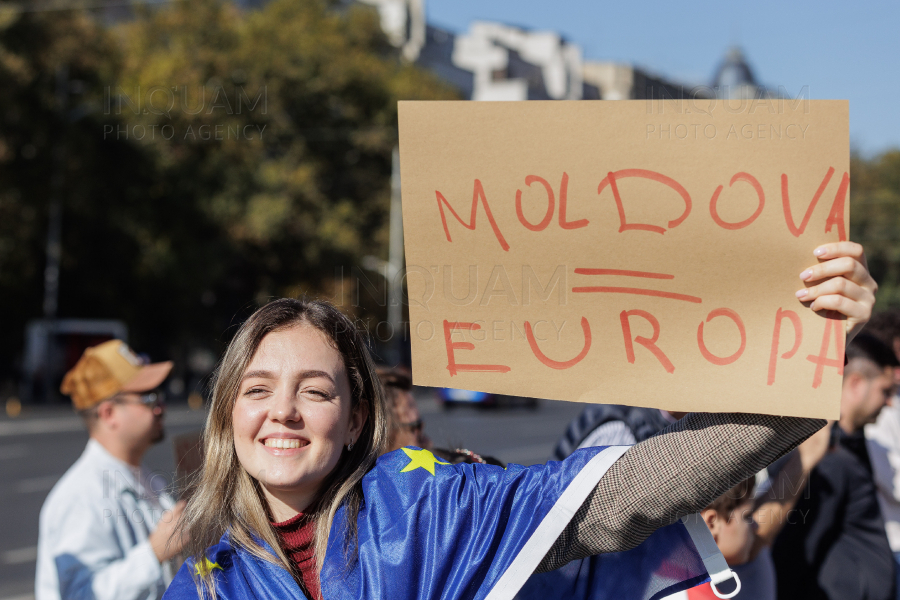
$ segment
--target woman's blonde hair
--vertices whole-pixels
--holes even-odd
[[[341,545],[349,562],[356,557],[356,522],[362,499],[362,479],[386,447],[386,408],[383,388],[375,374],[375,367],[363,337],[351,321],[330,303],[314,300],[281,299],[269,303],[256,311],[237,331],[213,377],[213,397],[203,436],[204,461],[196,489],[189,501],[182,519],[182,526],[189,536],[188,553],[200,567],[194,571],[200,597],[206,592],[215,597],[214,581],[210,569],[205,569],[205,551],[227,531],[232,544],[243,548],[255,556],[285,567],[299,581],[297,570],[281,548],[259,481],[252,477],[239,462],[235,451],[232,413],[243,375],[266,334],[305,324],[319,329],[342,355],[351,388],[352,410],[367,410],[367,417],[360,435],[350,451],[344,450],[335,469],[324,481],[316,504],[315,549],[318,571],[322,568],[330,530],[336,511],[343,505],[346,511],[347,534]],[[274,550],[274,556],[263,547],[261,540]]]

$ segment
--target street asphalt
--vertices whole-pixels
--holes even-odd
[[[0,600],[33,600],[33,595],[39,511],[50,489],[82,452],[87,439],[81,419],[65,408],[26,409],[15,419],[0,416],[0,567]],[[426,433],[438,447],[465,448],[509,462],[529,465],[548,461],[556,442],[568,423],[584,407],[579,404],[543,400],[536,409],[521,407],[482,409],[466,406],[443,410],[431,391],[421,390],[417,394]],[[170,481],[174,466],[171,437],[202,428],[205,417],[204,410],[193,411],[181,406],[171,406],[165,416],[168,439],[151,449],[145,460],[149,469],[165,475]]]

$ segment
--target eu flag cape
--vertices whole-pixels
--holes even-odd
[[[325,600],[389,599],[396,600],[433,599],[511,600],[518,593],[521,599],[587,598],[617,600],[652,600],[709,580],[704,563],[684,525],[678,523],[660,529],[636,549],[573,562],[556,571],[532,576],[537,566],[607,469],[623,454],[627,447],[581,449],[563,461],[528,467],[509,465],[506,469],[486,464],[445,464],[427,450],[406,448],[383,455],[363,480],[364,502],[357,519],[358,553],[346,554],[346,518],[343,508],[336,514],[320,579]],[[163,600],[197,599],[197,591],[191,575],[199,568],[210,569],[215,578],[218,597],[224,600],[256,600],[306,598],[288,572],[231,544],[227,532],[220,542],[208,550],[204,566],[186,562],[167,591]]]

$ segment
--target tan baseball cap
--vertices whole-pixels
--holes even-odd
[[[85,410],[121,392],[143,392],[155,389],[166,379],[174,364],[170,361],[151,364],[143,364],[140,358],[121,340],[112,340],[87,349],[77,363],[65,376],[60,388],[60,392],[71,397],[76,410]]]

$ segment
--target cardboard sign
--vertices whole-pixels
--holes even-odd
[[[399,119],[403,209],[414,383],[570,401],[635,405],[682,411],[727,411],[838,418],[845,337],[844,322],[816,314],[796,299],[800,272],[817,261],[811,252],[820,244],[847,238],[849,181],[848,105],[846,101],[773,100],[572,102],[401,102]]]

